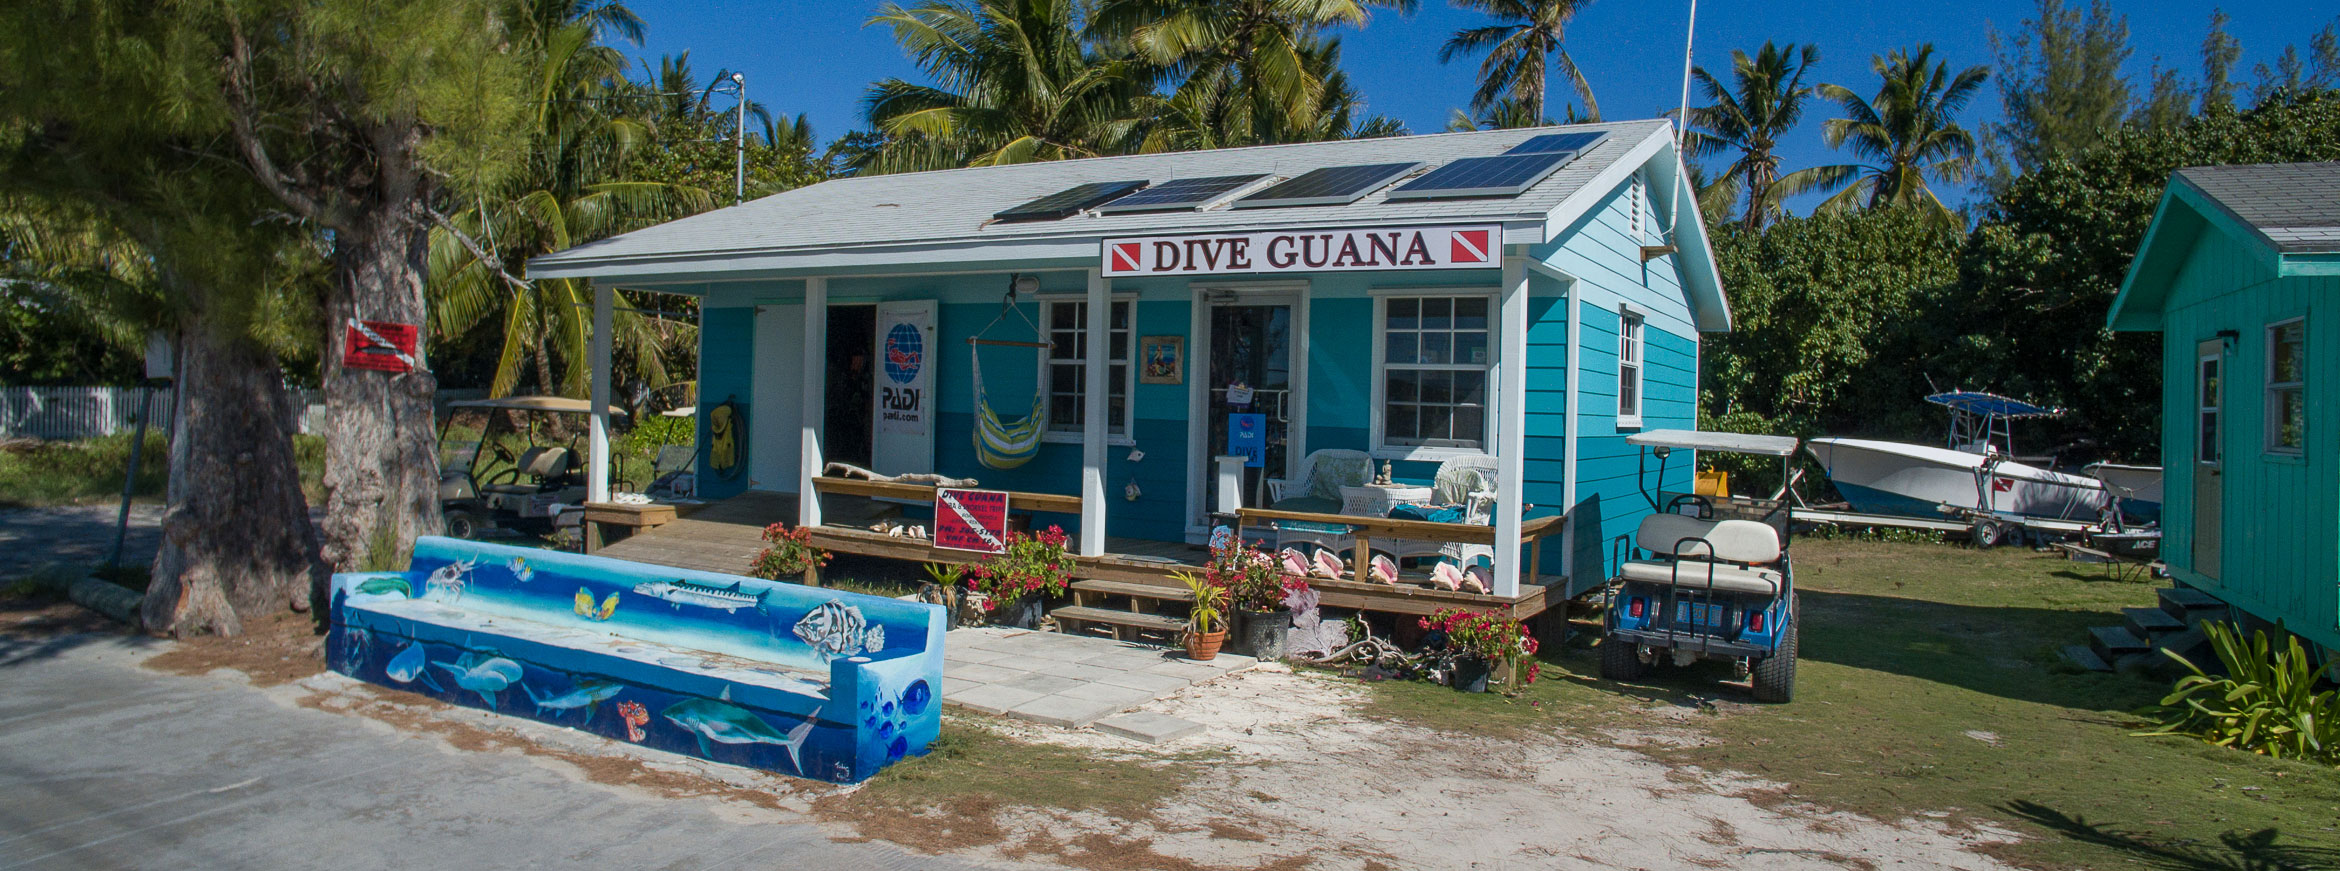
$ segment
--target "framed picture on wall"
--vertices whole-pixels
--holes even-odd
[[[1140,344],[1140,383],[1174,385],[1183,383],[1185,363],[1185,336],[1144,336]]]

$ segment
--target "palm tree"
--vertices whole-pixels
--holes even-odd
[[[1146,95],[1140,105],[1149,120],[1140,150],[1148,152],[1196,150],[1266,144],[1406,135],[1403,123],[1381,115],[1359,117],[1365,105],[1339,65],[1340,43],[1336,37],[1310,37],[1300,48],[1305,71],[1322,85],[1305,127],[1293,127],[1288,113],[1257,114],[1240,88],[1240,79],[1233,70],[1220,70],[1169,95]]]
[[[1129,151],[1140,133],[1135,103],[1144,86],[1134,64],[1101,56],[1084,47],[1076,0],[926,0],[908,9],[888,2],[868,23],[885,25],[934,85],[887,79],[873,84],[863,103],[868,122],[888,140],[854,168],[863,171],[901,171],[1077,158]]]
[[[1442,65],[1459,56],[1487,54],[1479,69],[1479,87],[1472,97],[1471,107],[1482,114],[1507,98],[1519,104],[1512,116],[1541,119],[1547,111],[1547,62],[1556,56],[1560,71],[1584,106],[1584,120],[1598,122],[1601,116],[1591,86],[1564,46],[1566,24],[1592,0],[1456,0],[1456,6],[1476,10],[1498,19],[1499,23],[1456,31],[1441,48],[1438,56]]]
[[[1905,49],[1874,57],[1871,65],[1883,81],[1875,97],[1866,99],[1842,85],[1821,84],[1817,93],[1840,104],[1845,116],[1825,121],[1823,139],[1832,148],[1850,147],[1854,154],[1870,163],[1823,167],[1815,187],[1846,186],[1817,207],[1829,211],[1892,205],[1925,207],[1946,219],[1953,217],[1927,180],[1953,185],[1969,178],[1975,169],[1976,142],[1971,133],[1958,124],[1954,117],[1984,85],[1988,70],[1979,64],[1952,75],[1945,63],[1933,61],[1934,46],[1925,43],[1913,53]]]
[[[1247,129],[1250,142],[1287,142],[1326,138],[1325,131],[1346,125],[1324,123],[1328,94],[1345,90],[1345,83],[1330,81],[1337,73],[1337,44],[1319,37],[1330,28],[1364,26],[1375,8],[1411,14],[1417,0],[1101,0],[1090,20],[1089,36],[1104,44],[1124,47],[1139,61],[1180,82],[1169,100],[1186,102],[1189,111],[1205,111],[1226,118],[1219,130]],[[1335,100],[1329,108],[1338,109],[1354,100]],[[1181,113],[1174,118],[1184,124],[1189,117]]]
[[[1841,169],[1830,167],[1809,168],[1782,177],[1776,147],[1779,139],[1799,125],[1805,101],[1815,90],[1802,81],[1820,56],[1816,46],[1777,46],[1767,41],[1752,58],[1743,51],[1734,51],[1730,85],[1725,85],[1703,67],[1693,69],[1694,84],[1710,104],[1690,109],[1684,149],[1693,158],[1732,150],[1738,156],[1717,176],[1699,188],[1701,210],[1719,218],[1744,194],[1745,208],[1738,221],[1748,230],[1757,230],[1782,212],[1782,201],[1812,188],[1839,186],[1849,179]]]
[[[627,103],[639,103],[621,77],[626,65],[620,52],[596,41],[597,25],[580,20],[542,33],[533,86],[535,123],[525,167],[498,191],[448,215],[432,233],[428,283],[434,332],[443,337],[459,336],[492,319],[501,318],[499,350],[489,390],[498,397],[518,390],[524,366],[532,369],[539,391],[581,397],[586,389],[591,287],[584,280],[527,280],[516,277],[528,257],[714,207],[714,197],[702,187],[625,178],[630,156],[652,140],[653,128],[645,119],[622,112]],[[672,328],[642,316],[622,301],[613,336],[634,377],[651,389],[666,386],[665,351],[673,342]]]

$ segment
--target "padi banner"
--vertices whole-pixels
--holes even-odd
[[[1105,239],[1102,246],[1103,272],[1108,277],[1123,276],[1479,268],[1500,267],[1501,228],[1495,224],[1276,231]]]
[[[888,474],[925,473],[933,471],[933,385],[935,301],[883,302],[877,308],[875,343],[878,359],[874,371],[872,451],[873,467]]]

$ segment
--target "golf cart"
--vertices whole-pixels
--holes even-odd
[[[585,437],[590,404],[584,400],[546,395],[451,402],[440,432],[441,473],[439,495],[447,536],[469,539],[500,532],[551,536],[560,527],[574,526],[586,497]],[[554,427],[554,415],[575,415],[576,421],[567,427]],[[625,412],[612,406],[613,417]],[[457,427],[458,418],[466,419],[466,425]],[[480,418],[474,430],[469,420]]]
[[[1682,667],[1701,659],[1730,659],[1750,682],[1757,701],[1784,702],[1793,699],[1798,630],[1793,575],[1787,548],[1790,516],[1786,489],[1792,482],[1799,441],[1790,437],[1659,429],[1628,436],[1627,442],[1640,448],[1636,479],[1655,512],[1642,521],[1629,544],[1620,536],[1619,573],[1606,588],[1605,636],[1600,645],[1603,678],[1634,681],[1664,661]],[[1721,500],[1705,495],[1653,493],[1645,475],[1651,458],[1656,459],[1661,487],[1667,462],[1675,450],[1751,454],[1780,459],[1783,485],[1780,497],[1768,500]]]

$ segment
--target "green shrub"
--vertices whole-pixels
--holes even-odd
[[[2246,643],[2230,623],[2205,623],[2204,630],[2227,674],[2214,677],[2174,652],[2162,651],[2192,672],[2178,679],[2172,692],[2160,702],[2165,711],[2160,728],[2139,735],[2189,735],[2214,744],[2272,756],[2340,764],[2340,690],[2317,690],[2318,669],[2296,637],[2286,635],[2286,648],[2277,650],[2264,631],[2256,631]]]

